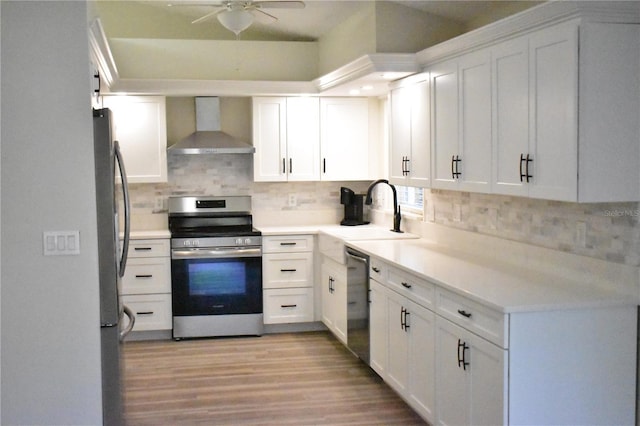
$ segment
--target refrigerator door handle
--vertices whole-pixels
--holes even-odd
[[[117,161],[121,179],[123,191],[124,211],[124,237],[121,258],[119,264],[119,276],[123,278],[125,271],[128,253],[130,232],[130,203],[127,180],[124,164],[118,141],[114,141],[114,146],[115,156]]]
[[[129,323],[126,329],[122,330],[119,335],[120,341],[123,341],[127,335],[131,332],[135,324],[135,316],[133,312],[128,306],[124,305],[123,304],[123,309],[124,313],[129,319]]]

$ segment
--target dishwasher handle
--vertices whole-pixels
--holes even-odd
[[[363,263],[368,264],[369,260],[369,258],[360,254],[361,253],[355,253],[353,252],[347,248],[346,250],[345,248],[345,254],[346,256],[355,260]]]

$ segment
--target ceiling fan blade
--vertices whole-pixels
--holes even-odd
[[[256,1],[251,3],[251,5],[257,8],[282,8],[301,9],[305,8],[305,3],[302,1],[279,1]]]
[[[195,24],[203,22],[216,16],[220,13],[227,9],[219,9],[221,10],[216,10],[209,13],[193,21],[192,20],[192,24]]]
[[[178,0],[174,0],[172,3],[168,3],[167,6],[172,7],[176,7],[176,6],[180,7],[185,6],[195,7],[193,6],[199,7],[203,6],[210,7],[224,7],[226,6],[226,2],[212,2],[208,3],[200,2],[190,2]]]
[[[262,15],[255,15],[258,16],[265,17],[268,19],[260,19],[266,24],[270,24],[274,23],[278,21],[277,17],[272,15],[257,8],[251,8],[256,12],[258,12]]]

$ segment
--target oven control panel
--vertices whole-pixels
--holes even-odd
[[[262,236],[236,236],[234,237],[216,237],[194,238],[171,238],[171,248],[200,248],[223,247],[250,247],[261,246],[262,242]]]

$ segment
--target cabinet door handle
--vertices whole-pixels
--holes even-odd
[[[326,174],[326,158],[323,158],[323,173]]]
[[[295,242],[281,242],[280,245],[283,246],[294,246],[298,244]]]
[[[282,307],[280,308],[293,308],[297,307],[297,304],[285,304],[280,306]]]
[[[135,278],[151,278],[154,276],[151,274],[138,274],[140,275],[135,275]]]
[[[376,273],[380,273],[380,269],[376,267],[372,267],[372,270]]]
[[[410,325],[407,320],[407,316],[411,314],[410,313],[406,308],[404,311],[404,329],[406,333],[409,328],[410,328]]]
[[[467,318],[470,318],[472,315],[473,314],[464,310],[458,309],[457,312],[461,315]]]
[[[150,247],[135,247],[134,250],[137,251],[150,251],[153,249]]]
[[[334,288],[333,285],[334,279],[331,277],[329,277],[329,292],[332,293],[334,292]]]
[[[405,328],[405,319],[404,312],[405,314],[405,309],[406,308],[402,307],[400,313],[400,321],[401,329],[404,330]]]
[[[521,152],[520,161],[520,182],[525,182],[526,180],[527,184],[533,176],[530,173],[529,167],[531,162],[533,162],[533,160],[530,156],[530,154],[527,154],[526,157]],[[524,168],[523,166],[524,163]]]
[[[289,172],[291,175],[292,171],[292,160],[290,157],[289,162]]]
[[[470,363],[466,361],[466,356],[465,351],[470,348],[469,347],[466,343],[460,340],[462,339],[458,339],[458,368],[462,367],[464,371],[465,369],[466,371],[466,366],[470,365],[468,364]]]
[[[286,172],[286,159],[284,158],[282,158],[282,173],[285,174]]]
[[[407,283],[408,282],[402,282],[401,285],[406,288],[409,289],[413,286],[412,285]]]
[[[154,313],[154,311],[144,311],[140,312],[136,312],[136,315],[153,315]]]
[[[298,270],[296,269],[280,269],[281,272],[295,272]]]

